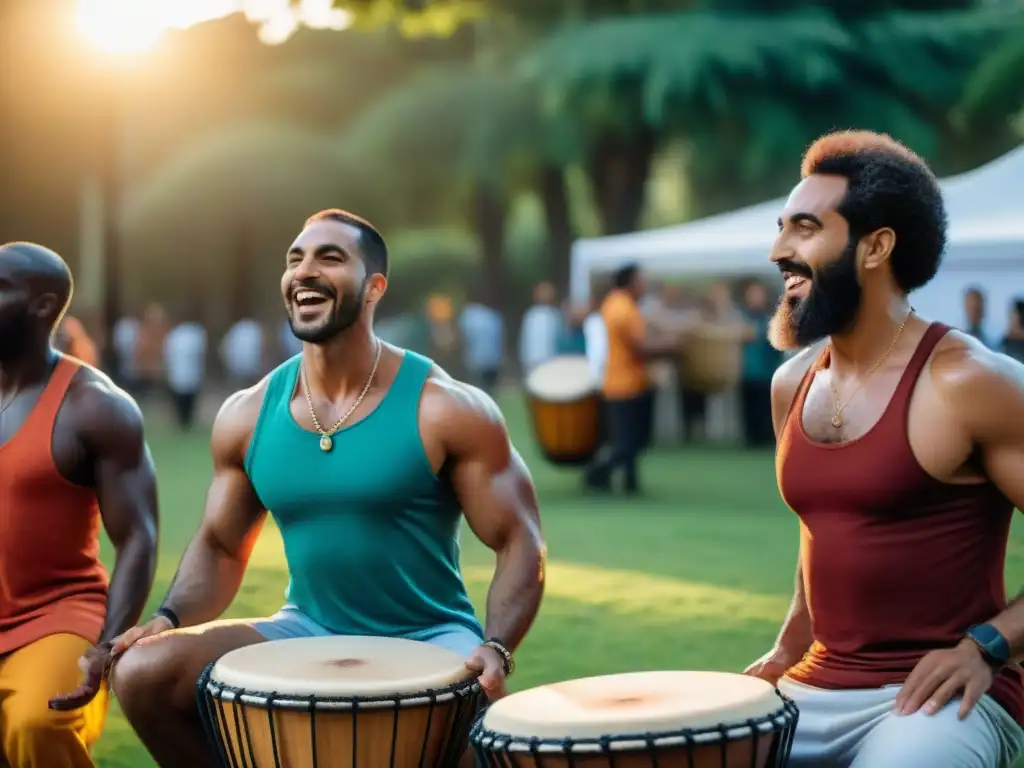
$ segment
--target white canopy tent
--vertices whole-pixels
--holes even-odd
[[[976,285],[987,294],[990,309],[985,328],[991,336],[1002,336],[1007,319],[1004,309],[1013,297],[1024,294],[1024,145],[987,164],[941,182],[950,221],[948,245],[941,270],[934,280],[912,296],[913,305],[925,316],[953,324],[961,324],[961,297],[966,285]],[[767,257],[777,233],[777,219],[785,204],[785,197],[674,227],[576,241],[573,246],[571,269],[571,293],[577,301],[588,298],[593,274],[610,272],[627,263],[638,263],[650,274],[669,276],[693,275],[732,276],[779,275]]]

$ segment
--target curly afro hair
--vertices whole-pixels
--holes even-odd
[[[896,240],[890,263],[895,283],[906,294],[927,284],[937,273],[946,244],[947,216],[938,181],[924,160],[911,150],[888,135],[865,131],[840,131],[820,137],[808,149],[802,161],[801,174],[803,178],[813,174],[840,175],[848,180],[848,188],[837,210],[848,222],[851,239],[855,240],[877,229],[888,227],[896,233]]]

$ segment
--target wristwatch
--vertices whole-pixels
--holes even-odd
[[[966,634],[980,649],[986,661],[995,667],[1003,667],[1011,661],[1011,652],[1009,643],[999,630],[990,624],[977,624],[968,629]]]

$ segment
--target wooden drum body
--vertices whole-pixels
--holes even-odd
[[[748,676],[707,672],[641,672],[580,679],[523,691],[495,702],[474,725],[470,738],[479,763],[487,767],[546,768],[756,768],[786,768],[798,715],[796,706],[765,681]]]
[[[534,434],[544,456],[552,465],[575,466],[587,464],[601,447],[601,433],[602,407],[598,384],[595,380],[585,356],[559,356],[538,366],[528,375],[525,384],[527,402]]]
[[[367,637],[324,637],[276,641],[245,647],[229,653],[207,668],[198,684],[200,712],[213,748],[224,768],[455,768],[468,746],[468,730],[483,701],[479,683],[470,678],[462,656],[448,649],[409,640]]]
[[[688,334],[682,350],[680,376],[683,384],[687,389],[708,394],[715,394],[731,389],[737,385],[741,376],[743,344],[740,327],[706,324],[700,326]]]

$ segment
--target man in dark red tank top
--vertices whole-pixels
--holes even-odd
[[[772,407],[778,441],[777,469],[780,492],[800,519],[801,540],[794,599],[774,648],[747,670],[771,681],[797,702],[801,713],[790,766],[822,768],[997,768],[1010,765],[1024,746],[1024,687],[1017,662],[1024,658],[1024,599],[1008,602],[1002,574],[1013,507],[1024,507],[1024,366],[991,352],[973,339],[915,315],[907,296],[935,276],[945,244],[946,216],[938,181],[919,157],[886,135],[844,131],[820,138],[804,157],[801,182],[793,189],[779,220],[780,232],[771,257],[785,276],[786,288],[770,330],[778,349],[805,348],[778,370],[772,385]]]
[[[97,691],[104,673],[94,646],[110,641],[137,620],[151,587],[156,561],[157,517],[154,474],[137,406],[102,374],[78,360],[58,354],[51,346],[54,329],[71,299],[71,274],[60,256],[46,249],[26,242],[0,246],[0,763],[15,768],[92,768],[89,749],[102,730],[106,712],[106,693],[61,710],[48,708],[49,699],[77,687],[82,677],[78,661],[84,654],[91,664],[85,686]],[[99,526],[104,525],[118,555],[111,582],[99,560]]]

